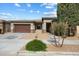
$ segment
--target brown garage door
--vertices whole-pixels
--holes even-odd
[[[30,24],[15,24],[14,27],[14,32],[25,32],[29,33],[30,31]]]

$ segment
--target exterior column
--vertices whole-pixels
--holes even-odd
[[[4,34],[4,26],[3,22],[0,22],[0,34]]]
[[[76,26],[76,35],[79,36],[79,26]]]
[[[44,22],[42,26],[42,30],[45,34],[46,30],[46,23]]]
[[[35,27],[33,23],[31,25],[31,32],[34,33],[35,31]]]
[[[3,29],[4,31],[3,26],[3,24],[1,25],[2,27],[0,28],[1,30],[1,34],[5,33],[4,32]]]
[[[7,32],[7,27],[6,29],[7,25],[6,23],[5,28],[5,32]]]
[[[11,32],[13,32],[14,26],[13,22],[12,24],[11,22]]]

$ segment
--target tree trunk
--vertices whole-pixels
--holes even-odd
[[[64,37],[60,46],[61,47],[62,47],[64,42]]]

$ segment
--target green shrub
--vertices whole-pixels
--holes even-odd
[[[46,43],[45,45],[42,41],[34,39],[34,40],[31,41],[26,44],[25,49],[31,51],[46,51]]]

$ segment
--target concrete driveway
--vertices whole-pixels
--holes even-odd
[[[18,38],[21,36],[25,34],[23,33],[7,33],[5,34],[0,34],[0,55],[4,55],[2,56],[7,55],[16,55],[17,51],[18,51],[26,44],[26,40],[25,39],[23,40]]]
[[[18,40],[5,40],[1,41],[0,39],[0,55],[16,55],[16,52],[20,50],[26,43],[26,41],[25,40],[21,40],[17,39]]]
[[[0,39],[14,39],[19,38],[24,35],[28,33],[6,33],[4,34],[0,34]]]

